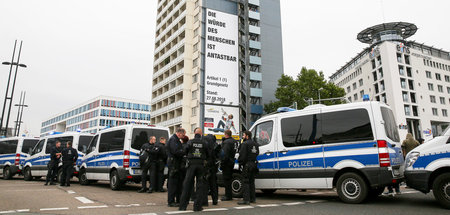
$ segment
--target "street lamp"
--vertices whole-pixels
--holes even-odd
[[[318,93],[319,100],[319,104],[321,104],[321,102],[320,91],[324,89],[323,88],[319,88]]]

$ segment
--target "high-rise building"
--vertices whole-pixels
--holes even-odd
[[[416,33],[417,28],[414,24],[402,22],[394,22],[373,26],[364,30],[357,35],[358,40],[370,45],[361,52],[330,77],[332,82],[345,89],[348,100],[353,101],[362,101],[365,94],[369,99],[386,103],[392,108],[398,124],[401,138],[405,138],[407,133],[411,133],[417,138],[429,139],[441,133],[450,123],[450,118],[448,113],[450,105],[450,57],[449,52],[414,41],[405,40]]]
[[[99,96],[74,107],[68,110],[58,114],[43,121],[41,125],[41,132],[40,137],[45,136],[51,133],[56,132],[77,131],[89,133],[95,133],[104,128],[134,123],[135,124],[143,124],[150,125],[150,105],[148,102],[107,96]]]
[[[205,133],[220,134],[226,129],[230,128],[236,136],[241,131],[249,128],[263,113],[263,105],[275,99],[274,93],[277,86],[277,81],[283,72],[282,59],[280,4],[278,0],[158,0],[154,58],[152,96],[152,124],[169,127],[171,132],[181,126],[191,134],[195,127],[204,127]]]

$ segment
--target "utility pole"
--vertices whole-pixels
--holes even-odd
[[[28,107],[28,105],[25,105],[25,98],[26,92],[22,91],[21,93],[20,100],[19,104],[16,104],[14,105],[19,107],[17,115],[16,125],[15,130],[15,135],[13,136],[19,136],[20,132],[20,128],[22,121],[22,119],[24,107]]]

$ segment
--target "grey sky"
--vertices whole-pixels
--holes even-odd
[[[40,123],[46,118],[99,95],[106,95],[145,100],[150,100],[156,9],[156,0],[137,0],[129,1],[107,0],[85,0],[71,1],[49,0],[0,0],[0,61],[10,61],[14,39],[24,40],[21,62],[27,64],[28,68],[19,70],[14,104],[18,102],[21,90],[27,90],[27,103],[30,107],[24,111],[24,127],[34,135],[39,135]],[[312,1],[281,0],[284,58],[284,73],[294,76],[302,66],[324,71],[327,77],[367,46],[356,40],[356,34],[367,27],[385,22],[402,21],[415,23],[420,30],[410,39],[450,51],[450,29],[448,24],[450,1],[388,0],[381,1],[351,0],[316,0]],[[9,67],[0,65],[0,100],[2,105],[5,93],[6,83]],[[13,107],[11,118],[15,119],[16,111]]]

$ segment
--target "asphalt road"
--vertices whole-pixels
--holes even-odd
[[[0,214],[16,213],[45,214],[178,214],[177,208],[167,207],[167,193],[136,193],[140,186],[133,184],[127,185],[122,191],[112,191],[107,183],[99,183],[87,186],[82,186],[75,182],[70,187],[44,186],[44,180],[26,182],[18,176],[11,180],[0,180]],[[300,192],[295,190],[279,191],[271,195],[257,194],[257,203],[242,207],[237,204],[238,199],[227,202],[221,202],[216,206],[205,207],[203,214],[228,214],[232,213],[247,214],[341,214],[349,215],[354,214],[406,214],[410,215],[414,214],[427,215],[448,213],[448,210],[442,209],[431,194],[426,195],[414,190],[402,188],[403,195],[391,196],[381,196],[376,199],[357,205],[341,203],[334,191],[309,190],[305,192]],[[224,190],[220,189],[219,193],[223,196]],[[187,209],[192,211],[192,203]]]

